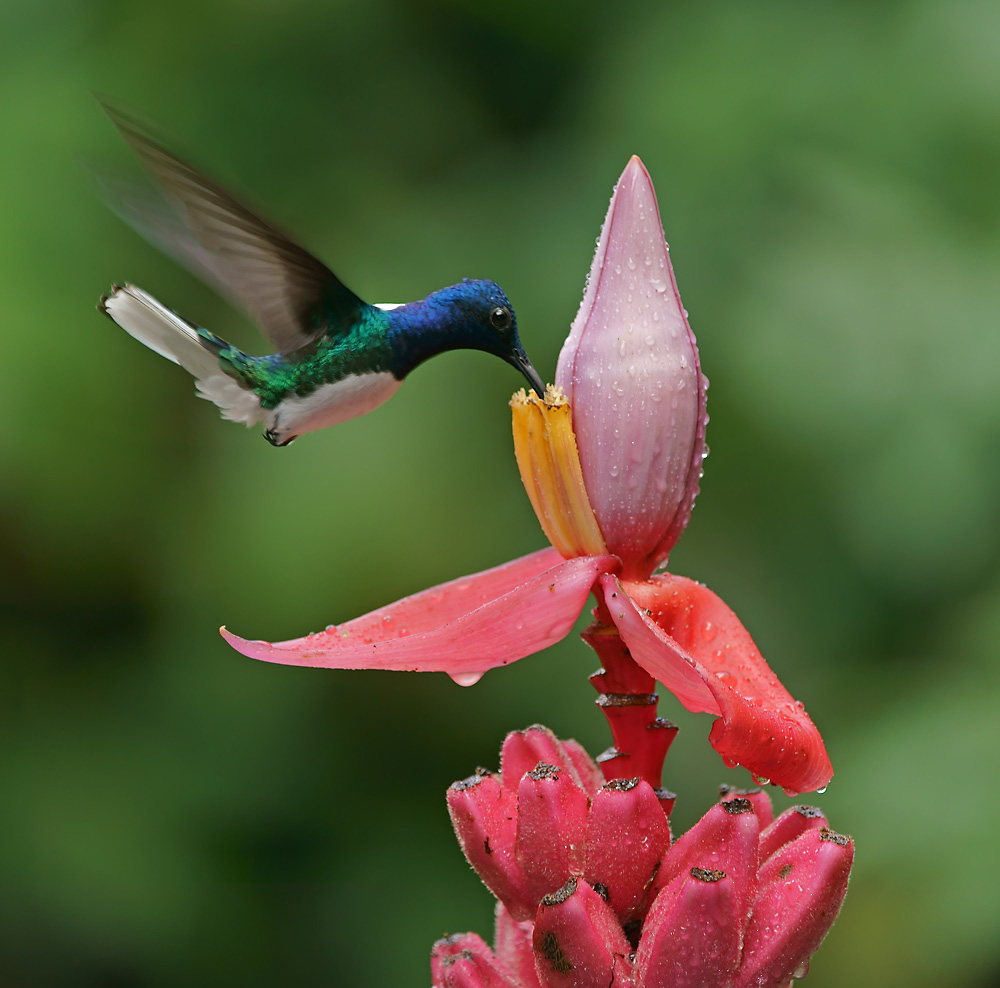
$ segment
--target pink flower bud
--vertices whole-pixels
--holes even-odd
[[[581,306],[559,358],[556,381],[571,403],[583,477],[593,511],[609,551],[622,559],[626,579],[644,579],[664,560],[687,524],[701,475],[705,423],[705,379],[701,373],[696,345],[677,291],[652,182],[640,160],[633,155],[619,180],[604,223]]]
[[[807,831],[778,849],[761,868],[758,891],[745,939],[743,960],[735,982],[735,988],[785,988],[793,978],[804,977],[811,957],[822,941],[840,910],[846,892],[854,850],[852,839],[825,829]]]
[[[605,889],[607,901],[624,927],[644,916],[659,863],[670,845],[669,824],[653,788],[645,780],[612,780],[593,796],[588,823],[584,875],[591,886]]]
[[[571,773],[559,767],[540,763],[535,769],[523,776],[518,787],[516,853],[523,870],[528,896],[535,902],[561,887],[570,875],[582,873],[588,810],[588,798]]]
[[[547,727],[535,724],[524,730],[510,732],[505,739],[501,751],[501,774],[504,787],[516,791],[523,775],[534,770],[540,761],[566,770],[586,790],[591,783],[594,772],[593,764],[576,742],[559,740]],[[583,758],[582,766],[578,767],[581,754]]]
[[[743,917],[749,911],[757,886],[759,824],[751,802],[745,798],[735,798],[714,805],[696,824],[676,841],[667,854],[656,877],[654,887],[656,895],[679,876],[688,874],[691,868],[724,872],[731,880],[739,895]]]
[[[517,795],[502,786],[498,777],[491,773],[483,773],[453,784],[447,792],[448,809],[457,838],[468,861],[489,889],[521,919],[532,916],[538,900],[528,896],[521,866],[515,853],[517,806]]]
[[[465,933],[439,940],[432,949],[431,969],[434,988],[521,988],[519,982],[507,971],[480,937],[472,933]]]
[[[773,807],[769,795],[762,789],[758,787],[747,789],[743,789],[724,784],[719,787],[720,800],[724,802],[734,799],[743,798],[749,800],[758,819],[761,832],[773,822]]]
[[[795,839],[807,830],[820,829],[827,825],[826,815],[819,808],[806,805],[796,805],[786,810],[768,827],[762,830],[760,838],[760,859],[762,864],[783,845]]]
[[[583,788],[587,793],[592,795],[604,784],[605,779],[601,771],[582,746],[576,740],[568,739],[561,742],[565,755],[575,770]]]
[[[696,868],[676,877],[658,897],[647,917],[635,960],[636,988],[723,988],[729,984],[740,961],[745,915],[741,915],[743,898],[725,872]]]
[[[628,959],[631,948],[613,911],[599,894],[584,879],[570,878],[562,888],[542,899],[535,922],[533,940],[537,973],[543,988],[606,988],[610,985],[629,985],[631,977],[631,966]]]
[[[773,813],[765,792],[721,787],[722,799],[673,844],[662,804],[666,794],[640,779],[616,779],[588,795],[568,768],[570,750],[581,774],[594,778],[597,769],[576,742],[561,742],[542,727],[511,735],[504,747],[504,769],[511,774],[540,752],[559,758],[561,765],[541,763],[520,776],[515,791],[484,770],[448,790],[449,809],[466,857],[498,897],[495,958],[480,942],[455,937],[436,946],[435,986],[543,988],[786,988],[793,977],[801,977],[840,908],[853,858],[853,841],[825,829],[823,813],[809,806],[791,807],[762,829]]]

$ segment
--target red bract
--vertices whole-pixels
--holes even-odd
[[[651,787],[642,780],[616,780],[599,787],[596,765],[582,766],[579,747],[538,726],[508,736],[504,752],[543,751],[549,760],[513,779],[526,763],[523,757],[505,757],[502,774],[483,773],[450,787],[449,810],[466,857],[498,899],[495,953],[471,933],[437,943],[431,963],[435,986],[495,986],[533,988],[782,988],[805,973],[810,959],[831,926],[842,904],[853,859],[853,840],[828,830],[821,812],[812,807],[794,806],[772,821],[771,803],[762,791],[723,790],[723,799],[671,845],[666,814]],[[546,834],[537,829],[539,798],[546,802]]]
[[[707,588],[680,575],[654,575],[686,526],[698,488],[704,451],[706,381],[675,283],[651,179],[639,159],[633,156],[616,186],[578,315],[560,355],[556,388],[542,396],[518,394],[513,401],[515,452],[526,489],[552,548],[423,592],[323,632],[283,642],[246,641],[222,629],[227,641],[244,654],[268,661],[311,666],[446,672],[463,685],[473,684],[488,669],[516,661],[566,636],[593,590],[607,630],[619,636],[637,663],[674,693],[687,709],[717,717],[709,739],[726,761],[795,792],[824,788],[833,772],[820,735],[805,712],[774,676],[737,616]]]

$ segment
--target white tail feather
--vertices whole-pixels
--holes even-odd
[[[265,417],[257,396],[220,370],[217,354],[202,339],[193,325],[135,286],[128,284],[123,287],[115,286],[111,294],[102,300],[102,308],[116,323],[134,338],[162,356],[183,367],[196,378],[198,394],[216,404],[226,419],[252,425]]]

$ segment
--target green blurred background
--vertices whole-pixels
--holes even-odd
[[[129,279],[220,334],[257,347],[253,329],[209,291],[126,229],[95,197],[82,164],[133,165],[89,91],[103,91],[159,121],[198,162],[300,234],[357,292],[372,300],[410,300],[467,275],[499,280],[515,303],[528,352],[547,377],[575,311],[613,183],[631,153],[640,153],[655,180],[677,274],[710,380],[711,454],[693,522],[672,559],[673,570],[706,581],[738,611],[778,673],[823,730],[837,775],[820,802],[837,828],[856,836],[858,861],[843,916],[814,962],[809,985],[1000,985],[1000,847],[995,836],[1000,774],[1000,336],[1000,7],[992,2],[651,2],[483,5],[472,0],[5,1],[0,17],[0,304],[4,361],[0,431],[1,682],[0,983],[13,986],[426,985],[429,946],[445,932],[490,931],[492,899],[467,868],[449,830],[443,790],[479,764],[492,766],[505,731],[540,721],[600,752],[610,741],[585,676],[596,662],[576,638],[461,690],[444,676],[331,672],[260,665],[227,649],[215,629],[277,639],[317,629],[431,584],[493,565],[544,543],[513,466],[506,399],[520,381],[511,369],[478,353],[451,353],[420,369],[385,409],[280,450],[218,417],[182,373],[129,339],[93,310],[109,283]],[[668,695],[660,710],[683,725],[664,778],[680,795],[674,825],[686,828],[712,802],[718,782],[749,783],[707,747],[710,718],[687,716]]]

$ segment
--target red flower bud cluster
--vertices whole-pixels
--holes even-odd
[[[671,988],[780,988],[806,972],[809,961],[836,917],[845,894],[853,856],[853,840],[829,830],[820,809],[796,805],[773,820],[770,800],[764,792],[723,789],[722,800],[673,843],[667,815],[673,800],[640,779],[604,781],[599,769],[575,741],[560,742],[549,730],[538,726],[508,735],[502,750],[500,774],[483,771],[450,787],[447,805],[465,856],[498,900],[494,950],[472,933],[438,941],[431,957],[435,988]]]

